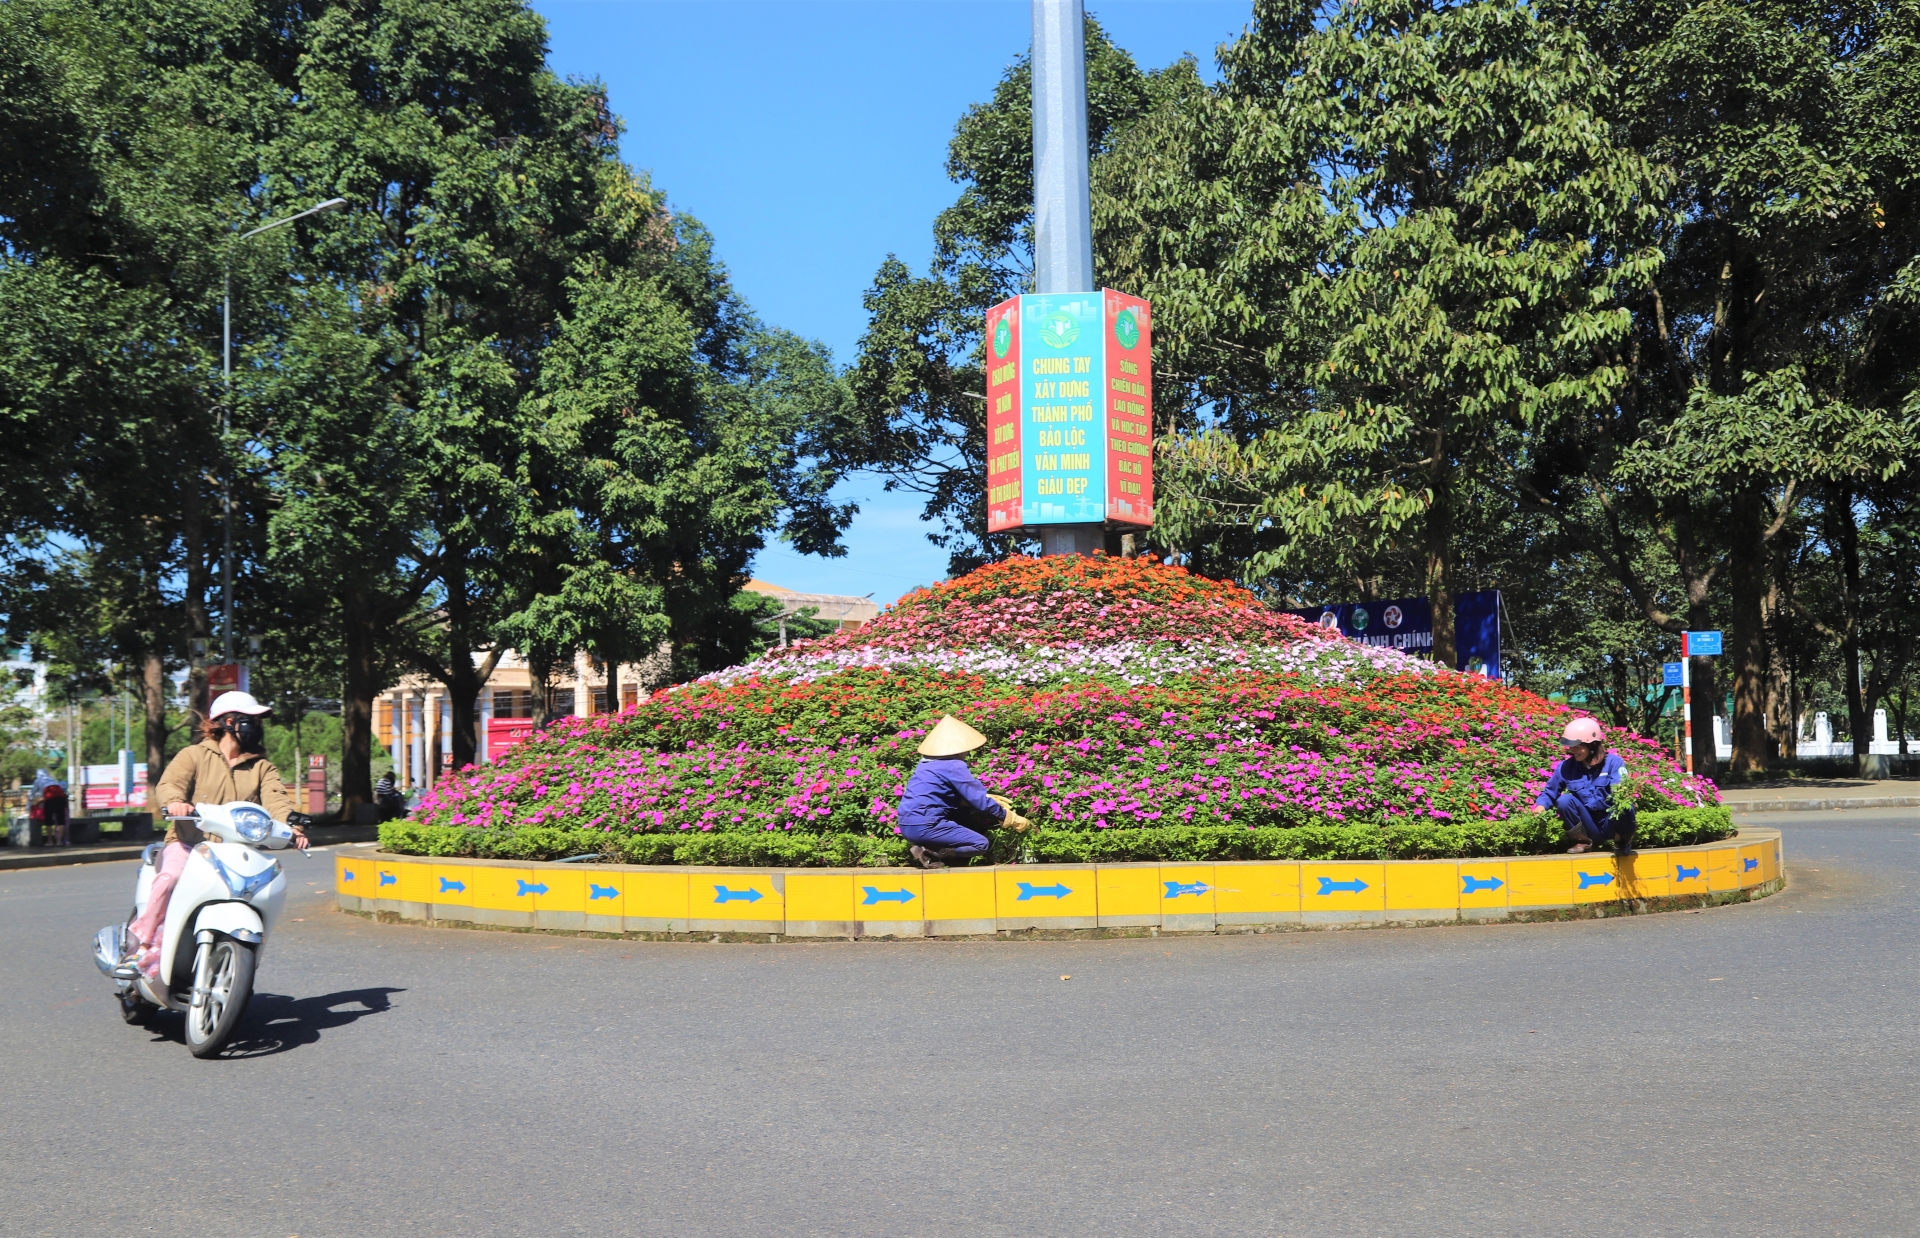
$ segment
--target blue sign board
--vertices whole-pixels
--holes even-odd
[[[1679,687],[1683,686],[1684,663],[1679,662],[1663,663],[1663,686],[1672,687]]]
[[[1717,630],[1712,631],[1699,631],[1687,633],[1687,649],[1690,656],[1718,656],[1723,654],[1723,633]]]
[[[1396,649],[1422,656],[1430,656],[1433,643],[1432,609],[1429,599],[1422,597],[1363,603],[1349,603],[1294,610],[1287,612],[1324,626],[1337,628],[1344,635],[1359,642]],[[1492,590],[1458,595],[1454,601],[1457,669],[1496,679],[1502,678],[1500,646],[1499,591]]]
[[[1021,443],[1024,450],[1022,523],[1029,526],[1053,523],[1103,523],[1106,517],[1106,460],[1099,411],[1104,401],[1102,365],[1102,299],[1099,293],[1031,295],[1021,298],[1020,336],[1027,372],[1021,375]]]

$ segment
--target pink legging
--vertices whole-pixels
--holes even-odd
[[[191,853],[191,849],[186,844],[176,841],[167,843],[161,854],[157,872],[151,887],[145,909],[131,925],[131,931],[142,946],[156,946],[171,895]]]

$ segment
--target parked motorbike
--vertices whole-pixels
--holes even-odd
[[[163,842],[146,847],[137,879],[133,909],[126,923],[100,929],[92,949],[97,967],[113,980],[125,1022],[143,1026],[162,1008],[185,1013],[189,1052],[202,1059],[216,1055],[236,1031],[251,996],[256,966],[283,904],[287,883],[279,861],[261,852],[293,846],[294,831],[253,802],[237,801],[219,805],[196,804],[193,818],[207,839],[194,846],[169,902],[164,922],[158,974],[148,978],[126,961],[130,925],[144,910],[158,870]]]

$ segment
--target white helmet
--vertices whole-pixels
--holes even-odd
[[[270,712],[270,708],[260,704],[250,693],[239,691],[224,692],[212,702],[208,714],[209,721],[228,713],[239,713],[251,715],[263,715]]]

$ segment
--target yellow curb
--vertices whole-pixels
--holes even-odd
[[[1261,861],[1002,866],[978,869],[775,869],[542,863],[361,853],[335,855],[337,900],[341,910],[390,919],[534,930],[620,934],[904,938],[1095,931],[1209,932],[1568,917],[1654,910],[1767,895],[1780,888],[1783,865],[1779,830],[1744,826],[1734,838],[1692,847],[1643,850],[1622,858],[1603,852],[1572,855],[1401,861]]]

